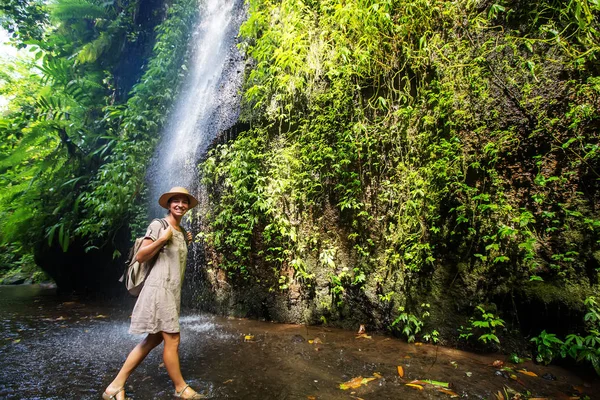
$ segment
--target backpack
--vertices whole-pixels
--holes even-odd
[[[120,282],[124,282],[126,287],[130,294],[137,297],[140,293],[143,287],[144,283],[158,256],[158,253],[149,260],[142,263],[137,261],[136,257],[139,250],[145,237],[141,237],[136,239],[134,244],[129,253],[126,263],[125,262],[126,268],[123,274],[119,280]],[[156,220],[160,221],[163,230],[168,227],[168,222],[164,219],[156,219],[151,222]]]

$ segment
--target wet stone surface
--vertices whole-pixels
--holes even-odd
[[[579,397],[600,398],[600,382],[592,375],[582,377],[560,367],[536,365],[530,362],[514,365],[501,355],[480,355],[432,345],[415,345],[382,335],[370,334],[371,338],[357,338],[355,333],[334,329],[270,323],[241,319],[228,319],[184,311],[181,320],[182,337],[180,355],[183,375],[191,385],[212,399],[383,399],[452,399],[452,392],[465,399],[494,399],[497,392],[528,394],[520,398],[572,399]],[[0,287],[0,399],[99,399],[103,389],[117,372],[128,353],[143,338],[126,333],[134,299],[104,301],[58,298],[52,290],[32,286]],[[127,395],[133,399],[171,399],[173,390],[162,361],[161,346],[153,351],[131,377],[126,385]],[[342,390],[339,385],[360,376],[374,379],[357,388]],[[447,382],[452,386],[445,392],[424,380]],[[494,360],[502,360],[509,371],[492,366]],[[534,372],[537,377],[519,373],[520,369]],[[414,380],[422,380],[415,386],[406,386]],[[398,366],[402,367],[404,377],[399,377]]]

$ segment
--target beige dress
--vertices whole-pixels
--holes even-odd
[[[181,290],[186,264],[187,246],[183,233],[172,228],[173,234],[169,241],[159,252],[155,263],[146,280],[133,310],[129,332],[134,334],[166,332],[175,333],[180,331],[179,321]],[[160,221],[154,220],[148,228],[145,237],[156,241],[162,228]]]

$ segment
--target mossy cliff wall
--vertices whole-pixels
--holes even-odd
[[[215,147],[202,165],[202,181],[206,188],[204,205],[199,213],[206,259],[205,283],[192,302],[203,308],[286,321],[345,325],[368,324],[373,327],[401,329],[406,323],[396,318],[411,314],[425,321],[424,332],[436,329],[447,339],[454,337],[481,304],[527,336],[547,327],[565,331],[557,321],[569,321],[568,311],[582,310],[585,297],[598,292],[600,221],[598,207],[600,169],[598,147],[600,120],[599,7],[591,2],[457,1],[308,1],[286,0],[275,3],[251,0],[248,20],[242,28],[242,48],[251,62],[246,77],[243,122],[251,126],[235,138]]]

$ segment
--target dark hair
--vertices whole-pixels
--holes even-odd
[[[184,194],[176,194],[172,196],[167,200],[167,205],[171,205],[170,204],[173,198],[180,196],[185,197],[187,199],[188,205],[191,203],[190,197]]]

